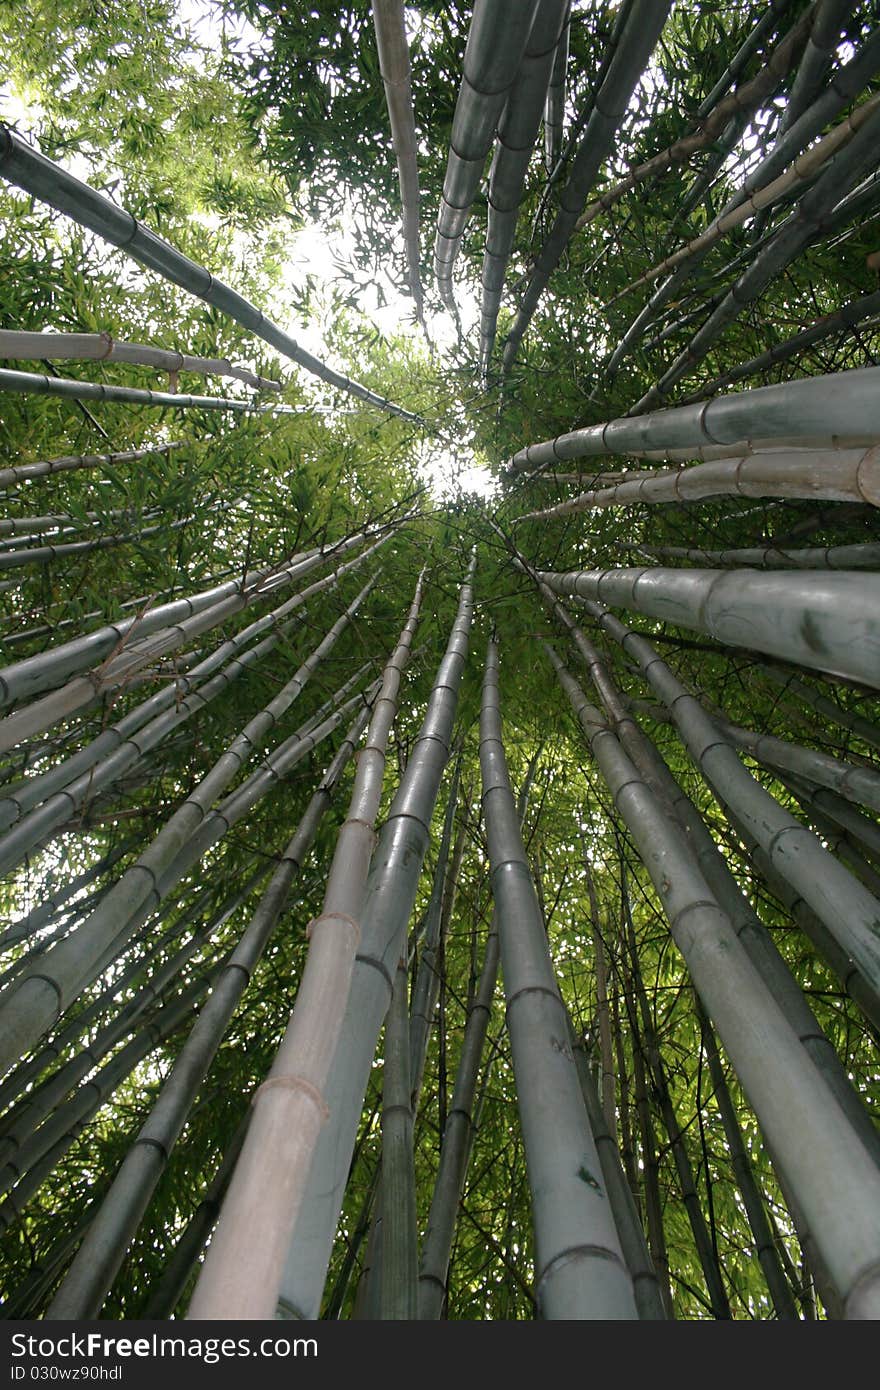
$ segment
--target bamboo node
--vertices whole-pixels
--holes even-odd
[[[295,1075],[286,1076],[270,1077],[257,1088],[252,1098],[252,1104],[255,1104],[260,1095],[265,1091],[271,1088],[279,1088],[294,1091],[300,1091],[311,1099],[321,1114],[322,1120],[326,1120],[330,1112],[319,1090],[303,1077]]]
[[[307,940],[311,940],[314,928],[321,923],[334,921],[343,923],[352,929],[355,945],[359,943],[361,933],[360,924],[347,914],[339,912],[322,913],[318,918],[313,919],[308,923],[305,934]]]

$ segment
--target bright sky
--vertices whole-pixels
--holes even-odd
[[[296,235],[288,264],[292,279],[301,281],[310,274],[318,285],[329,286],[354,265],[354,238],[348,228],[345,216],[333,229],[310,224]],[[446,449],[426,441],[419,451],[418,468],[434,494],[443,497],[461,489],[489,497],[496,493],[498,484],[483,464],[471,464],[461,457],[452,461]],[[381,269],[375,282],[359,284],[358,309],[384,334],[422,336],[414,319],[412,299]],[[177,0],[180,15],[200,42],[217,51],[221,42],[213,0]],[[331,365],[342,367],[328,350],[319,317],[312,322],[292,327],[298,342]],[[455,343],[456,329],[449,313],[427,314],[429,334],[439,353]],[[469,334],[476,330],[480,309],[472,294],[461,292],[459,306],[463,332]],[[261,44],[259,33],[243,18],[226,35],[255,48]],[[396,252],[402,252],[402,240],[396,233],[393,245]]]

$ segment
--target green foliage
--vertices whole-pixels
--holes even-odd
[[[186,441],[132,465],[73,471],[24,483],[5,499],[10,515],[67,514],[74,540],[158,515],[166,529],[142,541],[19,571],[1,597],[5,662],[18,660],[101,623],[266,565],[416,505],[420,515],[380,552],[381,580],[360,616],[277,734],[285,738],[365,660],[376,674],[393,646],[421,567],[426,566],[426,596],[389,761],[383,811],[414,742],[472,544],[478,548],[477,611],[457,724],[465,749],[460,815],[466,846],[443,964],[443,1018],[432,1033],[415,1139],[419,1219],[424,1224],[465,1023],[491,917],[476,748],[482,658],[491,630],[500,633],[505,747],[515,786],[538,755],[525,829],[561,990],[595,1069],[599,1066],[597,980],[584,853],[595,880],[619,1037],[618,1136],[644,1218],[647,1167],[657,1160],[675,1314],[705,1318],[708,1305],[670,1149],[649,1083],[658,1151],[637,1124],[634,1078],[640,1035],[632,1020],[634,976],[623,925],[631,913],[654,1034],[736,1318],[773,1318],[709,1080],[690,983],[646,871],[571,717],[538,638],[548,636],[574,670],[577,662],[492,527],[566,495],[565,487],[506,479],[500,503],[461,492],[440,500],[424,492],[424,462],[439,460],[447,478],[474,456],[497,472],[520,445],[626,411],[687,343],[711,299],[755,253],[748,227],[719,243],[610,379],[603,364],[643,301],[640,290],[603,307],[645,269],[702,229],[775,134],[789,82],[730,154],[689,221],[678,216],[683,192],[705,167],[706,153],[652,181],[575,235],[509,380],[478,381],[474,334],[440,356],[404,334],[384,338],[358,310],[359,286],[396,257],[397,187],[368,7],[224,0],[221,51],[207,48],[169,2],[86,5],[73,0],[37,0],[0,28],[7,92],[42,151],[77,170],[280,320],[322,326],[324,353],[360,380],[437,423],[438,439],[312,386],[228,321],[12,189],[0,191],[0,326],[98,333],[241,361],[283,382],[290,415],[171,412],[8,395],[0,403],[1,465]],[[105,1317],[140,1315],[276,1050],[289,1012],[352,778],[349,770],[280,926],[240,1006],[105,1307]],[[125,855],[43,930],[72,928],[89,894],[112,883],[325,632],[364,581],[355,573],[311,606],[269,658],[67,822],[0,887],[7,922],[17,920],[122,843]],[[497,994],[479,1093],[479,1115],[450,1274],[449,1318],[522,1319],[535,1315],[528,1189],[502,1001]],[[0,1203],[3,1278],[9,1315],[40,1315],[72,1254],[71,1227],[105,1192],[187,1035],[183,1028],[158,1045],[81,1130],[18,1217]],[[529,558],[559,569],[638,563],[639,546],[734,547],[799,535],[818,546],[877,538],[865,510],[713,498],[697,506],[638,506],[522,531]],[[596,636],[609,667],[758,909],[866,1102],[878,1101],[875,1032],[760,877],[716,801],[626,660]],[[189,874],[124,957],[139,970],[83,1029],[88,1042],[179,946],[189,907],[206,923],[258,866],[271,867],[284,848],[331,753],[326,745],[293,772]],[[720,18],[715,7],[678,3],[602,178],[607,185],[689,131],[694,114],[765,6],[742,0]],[[777,664],[641,620],[683,680],[735,722],[877,767],[877,748],[771,680]],[[804,253],[724,335],[687,391],[875,286],[864,260],[877,241],[872,208]],[[427,271],[469,13],[465,5],[408,6],[423,199],[423,262]],[[7,758],[3,774],[10,785],[77,751],[176,673],[174,664],[150,672],[148,685],[121,689]],[[380,1047],[327,1287],[350,1315],[366,1243],[343,1290],[341,1275],[379,1157]],[[295,234],[306,217],[348,229],[353,265],[330,290],[296,279],[288,269]],[[753,1114],[727,1066],[745,1143],[806,1309],[811,1279]],[[569,83],[572,110],[582,108],[607,45],[617,5],[574,7]],[[536,159],[529,174],[514,260],[509,313],[559,196]],[[880,348],[876,324],[828,339],[761,381],[869,364]],[[187,961],[174,990],[230,951],[258,901],[255,891]],[[95,363],[65,366],[64,375],[165,389],[146,368]],[[843,712],[876,720],[876,701],[844,682],[803,676]],[[461,298],[480,281],[485,203],[478,201],[464,240]],[[413,922],[428,903],[444,806],[440,804]],[[182,376],[180,388],[236,395],[239,387]],[[856,5],[845,32],[853,43],[867,30],[869,5]],[[107,986],[107,973],[63,1017],[75,1021]],[[6,945],[0,970],[17,969],[33,943]],[[801,815],[787,787],[753,765],[772,792]],[[224,638],[273,605],[266,602],[223,625]],[[200,658],[220,637],[198,638]]]

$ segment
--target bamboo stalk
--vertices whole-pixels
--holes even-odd
[[[65,456],[54,460],[33,462],[0,469],[0,487],[7,488],[21,482],[66,471],[88,469],[105,466],[115,467],[120,464],[138,461],[151,455],[185,447],[187,441],[171,441],[166,443],[160,442],[150,447],[105,454],[75,455]]]
[[[583,1041],[579,1040],[569,1017],[569,1036],[586,1112],[594,1135],[603,1178],[624,1256],[632,1278],[635,1300],[640,1320],[664,1320],[671,1315],[664,1304],[661,1282],[649,1253],[633,1196],[625,1177],[613,1129],[608,1127],[605,1114],[588,1064]]]
[[[22,1050],[36,1042],[79,992],[101,952],[113,941],[142,905],[156,899],[159,878],[181,852],[192,853],[194,840],[212,805],[270,733],[279,718],[291,706],[326,653],[330,650],[375,581],[371,581],[332,628],[325,638],[264,710],[252,717],[222,755],[166,823],[157,836],[73,936],[48,952],[37,973],[28,972],[0,1008],[0,1068],[4,1073]],[[301,758],[313,745],[320,732],[296,734],[275,752]],[[246,784],[231,798],[233,806],[247,799]],[[226,830],[230,822],[228,803],[218,809]],[[266,789],[274,776],[269,768],[262,774],[261,789]],[[331,721],[326,732],[336,725]]]
[[[721,136],[722,140],[731,119],[751,114],[770,96],[791,65],[792,59],[806,41],[809,29],[809,18],[803,15],[777,45],[756,76],[710,107],[700,119],[700,127],[630,171],[627,176],[585,208],[574,225],[578,231],[590,223],[603,211],[607,212],[637,185],[676,164],[686,163],[694,154],[712,144]]]
[[[274,1310],[290,1232],[294,1229],[325,1115],[323,1092],[338,1043],[364,917],[375,823],[383,782],[387,742],[396,713],[401,681],[408,661],[422,597],[421,575],[404,627],[384,672],[364,751],[360,756],[348,815],[337,840],[322,911],[309,930],[310,945],[294,1008],[268,1079],[255,1096],[251,1128],[233,1177],[221,1219],[189,1311],[190,1318],[215,1317],[221,1307],[235,1308],[235,1316],[257,1316],[259,1308]],[[261,1230],[261,1240],[254,1241],[255,1228]]]
[[[506,373],[513,366],[520,344],[541,297],[566,248],[602,164],[611,151],[616,133],[637,84],[658,40],[669,10],[668,0],[634,0],[622,35],[610,63],[606,77],[596,96],[592,112],[565,185],[560,194],[560,207],[552,228],[537,257],[518,311],[504,347],[503,364]]]
[[[783,139],[777,142],[772,152],[760,162],[724,207],[725,212],[760,184],[770,181],[858,95],[880,69],[880,29],[875,29],[849,63],[837,73],[828,88],[799,119]],[[633,343],[638,340],[646,325],[653,320],[659,310],[677,291],[695,269],[692,263],[678,269],[656,289],[647,304],[628,327],[608,360],[606,372],[613,372]]]
[[[471,621],[474,557],[470,563],[444,658],[439,667],[425,717],[373,855],[362,912],[359,951],[354,963],[345,1015],[323,1092],[331,1118],[320,1134],[287,1250],[287,1262],[281,1280],[278,1314],[284,1317],[316,1317],[342,1200],[375,1045],[390,997],[391,973],[401,954],[427,842],[431,815],[448,752]],[[245,1315],[244,1305],[238,1298],[231,1300],[237,1316]]]
[[[0,125],[0,175],[125,251],[133,259],[219,310],[321,380],[374,406],[421,426],[424,420],[329,367],[297,344],[296,340],[265,316],[259,309],[205,269],[189,259],[108,198],[35,151],[6,125]]]
[[[105,788],[114,785],[127,770],[142,763],[144,758],[178,727],[220,695],[273,650],[292,625],[281,621],[315,595],[335,585],[346,570],[366,559],[370,551],[294,596],[291,600],[224,643],[182,679],[176,680],[103,732],[84,749],[39,778],[30,779],[23,789],[0,799],[0,826],[11,824],[15,826],[0,838],[0,873],[13,866],[51,830]],[[272,626],[278,630],[239,657],[236,654],[251,636]],[[203,684],[198,683],[220,665],[221,669]]]
[[[629,416],[560,435],[553,439],[521,449],[506,464],[516,471],[588,456],[632,453],[641,450],[687,449],[728,444],[745,439],[815,439],[819,445],[834,447],[834,437],[865,439],[865,446],[880,443],[876,404],[880,380],[880,368],[865,368],[783,383],[717,397],[703,406],[679,406],[636,417]]]
[[[3,368],[0,372],[0,390],[15,394],[45,395],[77,401],[116,402],[179,410],[198,409],[276,415],[297,413],[297,408],[291,405],[265,405],[233,398],[158,391],[142,388],[108,384],[93,381],[58,377]],[[0,128],[0,141],[4,132]]]
[[[710,462],[669,470],[644,470],[643,478],[585,492],[547,509],[526,513],[517,518],[517,523],[554,518],[589,510],[628,505],[694,501],[716,496],[777,497],[864,502],[880,507],[880,446],[865,450],[810,451],[789,453],[778,451]]]
[[[176,650],[278,587],[302,577],[324,562],[325,556],[318,554],[291,565],[272,577],[274,585],[262,584],[256,589],[238,590],[207,607],[200,604],[200,610],[172,626],[163,627],[138,640],[126,642],[120,639],[118,647],[97,669],[84,676],[74,676],[49,694],[0,720],[0,751],[50,727],[60,719],[89,706],[108,690],[131,685],[133,678],[146,679],[144,672],[156,660]],[[62,649],[57,661],[41,662],[39,658],[27,658],[11,667],[0,678],[0,685],[9,700],[13,698],[10,689],[25,683],[32,687],[35,681],[43,685],[53,680],[66,656]],[[340,554],[352,547],[347,542],[334,549]],[[130,631],[138,619],[124,625]],[[82,650],[78,655],[81,664],[85,664]],[[365,559],[372,548],[359,557]],[[391,539],[388,531],[383,540]]]
[[[698,391],[684,398],[683,405],[713,396],[724,387],[762,372],[785,361],[839,331],[873,320],[880,311],[880,290],[851,301],[836,311],[820,318],[811,326],[783,342],[774,344],[770,349],[716,377]]]
[[[551,963],[544,924],[525,857],[504,758],[498,700],[498,656],[495,641],[489,641],[483,690],[480,758],[493,894],[497,912],[518,1105],[529,1172],[535,1241],[535,1293],[542,1316],[549,1319],[600,1318],[624,1319],[637,1317],[631,1277],[623,1259],[607,1196],[597,1176],[600,1166],[568,1043],[568,1024]]]
[[[203,1007],[148,1118],[125,1159],[47,1315],[64,1319],[96,1316],[135,1233],[242,996],[265,949],[281,919],[294,881],[299,875],[340,778],[371,716],[367,705],[359,713],[320,782],[252,918],[219,975],[209,1000]]]
[[[613,296],[606,307],[643,285],[648,284],[692,258],[697,253],[705,252],[728,232],[769,207],[801,184],[808,182],[837,150],[845,146],[880,104],[880,95],[870,98],[805,152],[797,156],[787,170],[769,183],[747,194],[735,207],[718,214],[705,230],[682,247],[651,267]]]
[[[148,345],[121,342],[106,332],[91,334],[65,334],[0,330],[0,359],[118,361],[148,366],[173,374],[183,371],[204,375],[218,375],[237,379],[259,390],[281,391],[281,383],[233,365],[228,358],[206,358]]]
[[[166,521],[137,531],[114,535],[91,540],[7,551],[0,550],[0,571],[31,565],[42,565],[127,544],[140,542],[151,536],[170,534],[191,524],[193,517],[188,517],[170,523]]]
[[[485,162],[511,86],[519,69],[537,7],[537,0],[475,0],[464,57],[461,86],[457,98],[438,218],[434,257],[435,278],[442,299],[451,312],[457,313],[451,277],[467,218],[476,195]]]
[[[880,634],[880,575],[869,574],[793,572],[758,574],[747,571],[678,570],[660,567],[570,573],[539,572],[539,577],[554,593],[619,605],[689,630],[704,632],[720,643],[766,652],[796,664],[844,676],[874,688],[880,686],[880,668],[874,651]]]
[[[598,605],[589,601],[586,609],[636,663],[653,690],[668,708],[690,756],[724,806],[731,806],[784,874],[824,922],[875,988],[880,988],[880,904],[840,866],[831,854],[754,779],[722,736],[720,728],[689,693],[647,640],[633,633]]]
[[[560,157],[564,128],[567,72],[571,15],[571,4],[568,0],[561,33],[556,48],[544,110],[544,151],[545,167],[549,175],[554,170]]]
[[[641,553],[657,559],[684,559],[699,567],[715,565],[722,567],[752,566],[763,569],[811,569],[880,570],[880,544],[869,543],[820,547],[785,548],[772,544],[757,547],[710,550],[671,546],[651,546],[639,547]]]
[[[413,1146],[413,1116],[409,1034],[408,977],[404,956],[397,966],[385,1029],[385,1053],[383,1074],[382,1147],[382,1256],[379,1313],[382,1320],[413,1320],[417,1315],[418,1267],[415,1181]]]
[[[814,184],[801,198],[794,211],[775,233],[771,241],[737,280],[725,297],[655,385],[650,388],[632,408],[631,414],[639,414],[651,409],[667,395],[674,385],[702,361],[721,332],[742,313],[807,245],[821,235],[837,204],[867,174],[875,168],[877,143],[880,138],[880,110],[876,109],[848,144],[832,157]]]
[[[482,271],[482,290],[480,360],[483,373],[488,371],[495,340],[498,314],[506,270],[513,245],[526,176],[548,92],[549,85],[567,16],[569,0],[541,0],[537,7],[523,55],[498,124],[498,138],[489,179],[487,232]]]
[[[417,319],[425,332],[423,293],[420,274],[419,218],[419,181],[417,159],[417,144],[410,77],[409,49],[406,36],[403,0],[372,0],[372,11],[381,70],[397,167],[402,210],[402,220],[409,286],[415,303]]]
[[[736,1113],[726,1081],[717,1043],[704,1010],[697,996],[695,1003],[701,1027],[701,1036],[712,1080],[714,1101],[721,1118],[731,1160],[751,1231],[755,1242],[755,1251],[765,1277],[777,1318],[789,1320],[799,1318],[790,1284],[785,1275],[737,1119]]]
[[[557,671],[664,906],[673,935],[761,1125],[803,1209],[844,1300],[848,1317],[871,1318],[880,1310],[877,1276],[880,1220],[867,1226],[866,1211],[880,1207],[867,1193],[880,1190],[880,1173],[863,1145],[852,1136],[835,1099],[818,1074],[779,1010],[773,995],[741,947],[728,917],[717,907],[707,883],[685,852],[684,844],[671,835],[661,807],[635,770],[597,710],[589,706],[576,683],[555,657]],[[851,1167],[853,1182],[841,1186],[842,1171]]]

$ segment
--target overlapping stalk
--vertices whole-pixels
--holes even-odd
[[[140,1018],[161,996],[200,947],[221,931],[229,917],[242,905],[265,874],[267,866],[260,865],[238,891],[228,897],[218,912],[211,913],[182,946],[149,974],[146,984],[91,1037],[87,1047],[82,1048],[46,1080],[29,1091],[3,1122],[0,1144],[0,1162],[10,1161],[26,1139],[109,1051],[134,1030]],[[74,1023],[81,1038],[89,1023],[81,1015]],[[138,974],[150,968],[138,962]],[[172,930],[178,935],[180,923]]]
[[[494,998],[500,959],[497,921],[493,913],[478,981],[468,1011],[449,1112],[444,1126],[437,1173],[434,1185],[419,1266],[418,1317],[430,1321],[441,1317],[447,1293],[447,1280],[459,1211],[476,1125],[476,1090]],[[530,762],[517,801],[517,816],[522,827],[533,781],[543,747],[539,746]]]
[[[409,1011],[408,1006],[408,972],[405,953],[398,963],[386,1022],[383,1079],[381,1178],[382,1186],[381,1259],[381,1283],[379,1295],[379,1315],[382,1320],[411,1320],[417,1317],[418,1297],[418,1257],[416,1203],[413,1146],[413,1115]]]
[[[655,385],[650,388],[631,409],[634,415],[653,409],[669,393],[673,386],[703,360],[718,337],[812,241],[820,235],[835,207],[846,194],[851,193],[859,181],[875,169],[877,144],[880,139],[880,110],[874,110],[849,143],[830,160],[817,180],[801,198],[794,211],[750,265],[736,280],[725,297]]]
[[[578,1039],[569,1017],[569,1037],[582,1096],[590,1127],[594,1137],[602,1175],[623,1255],[632,1279],[634,1297],[640,1320],[664,1320],[668,1317],[658,1276],[649,1252],[633,1195],[625,1176],[613,1127],[609,1126],[591,1072],[583,1043]]]
[[[340,778],[370,718],[370,705],[363,705],[309,803],[298,828],[282,854],[280,862],[248,926],[220,972],[209,1000],[205,1003],[148,1118],[134,1142],[96,1216],[66,1278],[48,1310],[49,1318],[65,1319],[97,1316],[106,1294],[140,1222],[238,1004],[285,909],[292,886],[301,870]]]
[[[699,128],[652,157],[634,169],[622,180],[587,206],[577,219],[575,226],[580,230],[604,211],[609,211],[630,191],[641,183],[675,165],[685,163],[701,150],[724,138],[731,120],[752,114],[772,93],[790,67],[794,56],[804,44],[810,21],[804,15],[779,43],[756,76],[710,106],[708,97],[698,112]]]
[[[872,1318],[880,1315],[880,1170],[848,1125],[838,1104],[784,1018],[770,989],[743,949],[730,922],[655,798],[600,715],[556,658],[557,671],[614,798],[616,808],[628,826],[670,923],[671,931],[764,1132],[803,1211],[842,1298],[848,1318]]]
[[[237,584],[230,595],[214,603],[199,602],[198,611],[171,626],[159,626],[153,613],[147,612],[142,623],[136,618],[109,627],[111,632],[122,626],[128,634],[136,626],[139,636],[133,641],[118,640],[117,647],[97,669],[84,676],[75,676],[49,694],[0,720],[0,751],[51,727],[60,719],[92,704],[100,695],[140,677],[156,660],[180,648],[258,599],[310,572],[324,562],[325,554],[314,553],[261,580],[257,586],[244,589]],[[0,686],[8,702],[27,692],[58,683],[58,672],[75,656],[80,670],[94,655],[94,645],[87,640],[75,641],[42,656],[27,658],[6,668],[0,677]],[[362,542],[359,535],[332,549],[336,556]],[[102,638],[107,628],[89,636]],[[189,600],[179,600],[183,613]],[[146,626],[150,632],[148,639],[142,632]],[[176,605],[162,605],[173,610]]]
[[[21,137],[5,125],[0,125],[0,175],[90,229],[143,265],[219,310],[321,380],[378,408],[420,425],[425,424],[419,417],[329,367],[297,344],[296,340],[269,319],[249,301],[180,252],[106,197],[29,147]]]
[[[138,764],[174,730],[220,695],[274,649],[290,625],[283,621],[315,595],[335,585],[343,574],[366,559],[378,546],[372,546],[360,556],[304,590],[221,645],[211,655],[99,735],[87,747],[0,800],[0,826],[15,826],[0,838],[0,873],[13,866],[43,837],[87,801],[115,782],[131,767]],[[272,627],[277,631],[238,656],[252,637]]]
[[[562,256],[602,164],[611,152],[615,135],[664,25],[670,7],[666,0],[634,0],[622,35],[594,104],[593,110],[572,165],[568,180],[560,194],[560,207],[552,228],[539,253],[504,349],[503,362],[505,370],[509,370],[515,360],[520,344],[541,297]]]
[[[451,276],[466,222],[478,189],[486,159],[511,86],[518,72],[539,0],[475,0],[463,63],[462,81],[455,110],[435,241],[434,266],[440,296],[451,311],[456,312]]]
[[[396,159],[402,210],[402,222],[409,286],[414,299],[417,317],[424,331],[423,293],[420,272],[419,215],[419,181],[417,159],[417,145],[410,76],[409,49],[406,36],[403,0],[372,0],[372,11],[393,144]]]
[[[851,545],[800,548],[769,545],[757,547],[714,550],[669,546],[639,546],[638,551],[653,558],[678,560],[683,559],[699,567],[714,565],[721,567],[751,566],[763,569],[787,569],[880,570],[880,543],[861,543]]]
[[[819,446],[829,446],[833,437],[844,442],[880,444],[880,426],[877,415],[877,396],[880,389],[880,368],[871,367],[782,383],[717,397],[703,405],[673,407],[638,417],[626,417],[576,430],[519,450],[506,465],[518,472],[577,458],[660,450],[685,450],[731,444],[745,440],[816,440]]]
[[[728,1087],[716,1040],[698,997],[695,1002],[713,1089],[713,1098],[721,1118],[731,1162],[755,1244],[755,1253],[761,1265],[777,1318],[789,1320],[799,1318],[790,1283],[786,1277],[739,1125]]]
[[[323,910],[310,927],[310,946],[294,1009],[267,1082],[256,1094],[251,1125],[190,1310],[191,1318],[222,1317],[226,1308],[231,1316],[270,1316],[274,1311],[290,1233],[294,1229],[325,1113],[324,1087],[340,1034],[362,924],[375,821],[381,797],[387,743],[397,708],[401,682],[410,653],[422,596],[421,576],[404,627],[384,672],[364,750],[360,754],[348,815],[340,832],[329,875]]]
[[[650,283],[692,258],[696,254],[705,252],[728,232],[764,209],[768,208],[801,184],[809,181],[836,151],[844,146],[880,105],[880,96],[869,99],[807,151],[797,156],[787,170],[769,183],[751,192],[733,208],[717,215],[705,230],[682,247],[651,267],[614,296],[609,305],[643,285]]]
[[[186,441],[172,441],[138,449],[105,454],[70,455],[51,460],[22,464],[0,469],[0,487],[5,488],[36,478],[53,475],[62,472],[110,466],[115,467],[120,464],[135,462],[152,455],[185,447]]]
[[[555,594],[617,605],[710,636],[722,643],[766,653],[802,666],[845,676],[874,688],[880,687],[880,662],[876,656],[880,639],[880,574],[795,572],[760,574],[745,570],[720,571],[655,568],[565,573],[539,572],[539,577]]]
[[[556,48],[544,110],[544,155],[546,172],[550,174],[556,167],[562,147],[565,113],[567,67],[568,63],[571,3],[567,0],[563,25]]]
[[[297,413],[295,406],[282,404],[265,405],[242,399],[161,391],[32,373],[3,368],[0,372],[0,391],[28,395],[46,395],[71,400],[103,403],[114,402],[178,410],[217,410],[238,413],[267,413],[273,415]]]
[[[11,550],[0,550],[0,572],[29,565],[44,565],[76,556],[90,554],[97,551],[115,548],[128,543],[141,542],[151,536],[171,534],[190,524],[193,518],[189,517],[172,522],[166,521],[135,531],[112,535],[89,540]]]
[[[317,665],[331,649],[376,581],[370,581],[308,658],[266,708],[252,718],[164,826],[150,846],[128,870],[77,932],[47,953],[38,971],[28,972],[0,1007],[0,1068],[4,1073],[25,1047],[32,1046],[76,996],[100,956],[144,904],[156,900],[158,881],[180,852],[195,843],[211,807],[301,692]],[[300,735],[294,735],[295,747],[306,748]],[[233,795],[240,798],[244,788]]]
[[[535,1240],[535,1294],[543,1318],[636,1318],[632,1281],[624,1261],[607,1196],[598,1177],[600,1167],[568,1041],[568,1023],[551,963],[544,922],[525,855],[504,757],[498,691],[498,651],[494,640],[489,643],[483,689],[480,755],[483,784],[483,812],[487,830],[492,887],[497,914],[518,1105],[529,1172]]]
[[[233,365],[228,358],[206,358],[148,345],[122,342],[106,332],[90,334],[60,334],[0,330],[0,359],[118,361],[147,366],[163,371],[176,378],[177,372],[186,371],[202,375],[218,375],[236,379],[259,390],[281,391],[281,383]]]
[[[513,244],[526,175],[548,93],[548,88],[566,23],[569,0],[541,0],[537,8],[521,63],[498,125],[498,139],[489,180],[487,233],[482,272],[482,297],[480,359],[482,372],[488,371],[495,340],[498,314],[506,271]]]
[[[781,118],[778,139],[783,137],[810,104],[821,87],[825,71],[832,59],[833,52],[839,41],[842,27],[854,8],[854,0],[817,0],[812,16],[812,26],[790,94]]]
[[[0,1207],[0,1225],[9,1225],[18,1217],[24,1202],[39,1188],[82,1129],[113,1092],[154,1049],[157,1045],[180,1027],[203,994],[209,990],[221,967],[215,966],[203,973],[175,998],[163,1004],[129,1042],[108,1061],[62,1105],[26,1140],[7,1163],[2,1176],[17,1182],[15,1188]]]
[[[584,492],[553,507],[523,514],[517,521],[543,520],[606,507],[693,501],[715,496],[778,497],[863,502],[880,507],[880,446],[864,450],[816,450],[789,452],[780,450],[709,462],[670,470],[642,470],[643,477]]]
[[[637,664],[646,680],[670,712],[688,752],[724,806],[730,805],[782,872],[825,923],[874,988],[880,988],[880,903],[825,850],[820,841],[780,806],[744,766],[718,726],[657,655],[650,642],[632,632],[599,605],[588,600],[587,610]]]
[[[751,173],[722,209],[723,216],[758,187],[772,180],[847,106],[872,79],[880,68],[880,29],[875,29],[848,64],[837,72],[829,86]],[[640,340],[645,328],[694,271],[695,267],[692,260],[688,265],[680,267],[656,289],[646,305],[629,326],[608,361],[606,371],[613,372],[632,345]]]
[[[447,759],[472,616],[475,556],[469,566],[446,652],[439,666],[425,717],[373,855],[361,919],[361,935],[342,1028],[323,1094],[331,1117],[321,1133],[291,1237],[278,1308],[283,1317],[315,1317],[318,1309],[378,1034],[390,1000],[392,973],[401,955],[429,835],[429,827],[443,769]]]
[[[807,348],[837,333],[874,320],[880,312],[880,290],[851,301],[840,309],[817,320],[816,323],[785,341],[776,343],[764,353],[736,366],[716,377],[696,392],[684,398],[683,405],[714,396],[720,390],[731,384],[762,372],[791,358]]]

